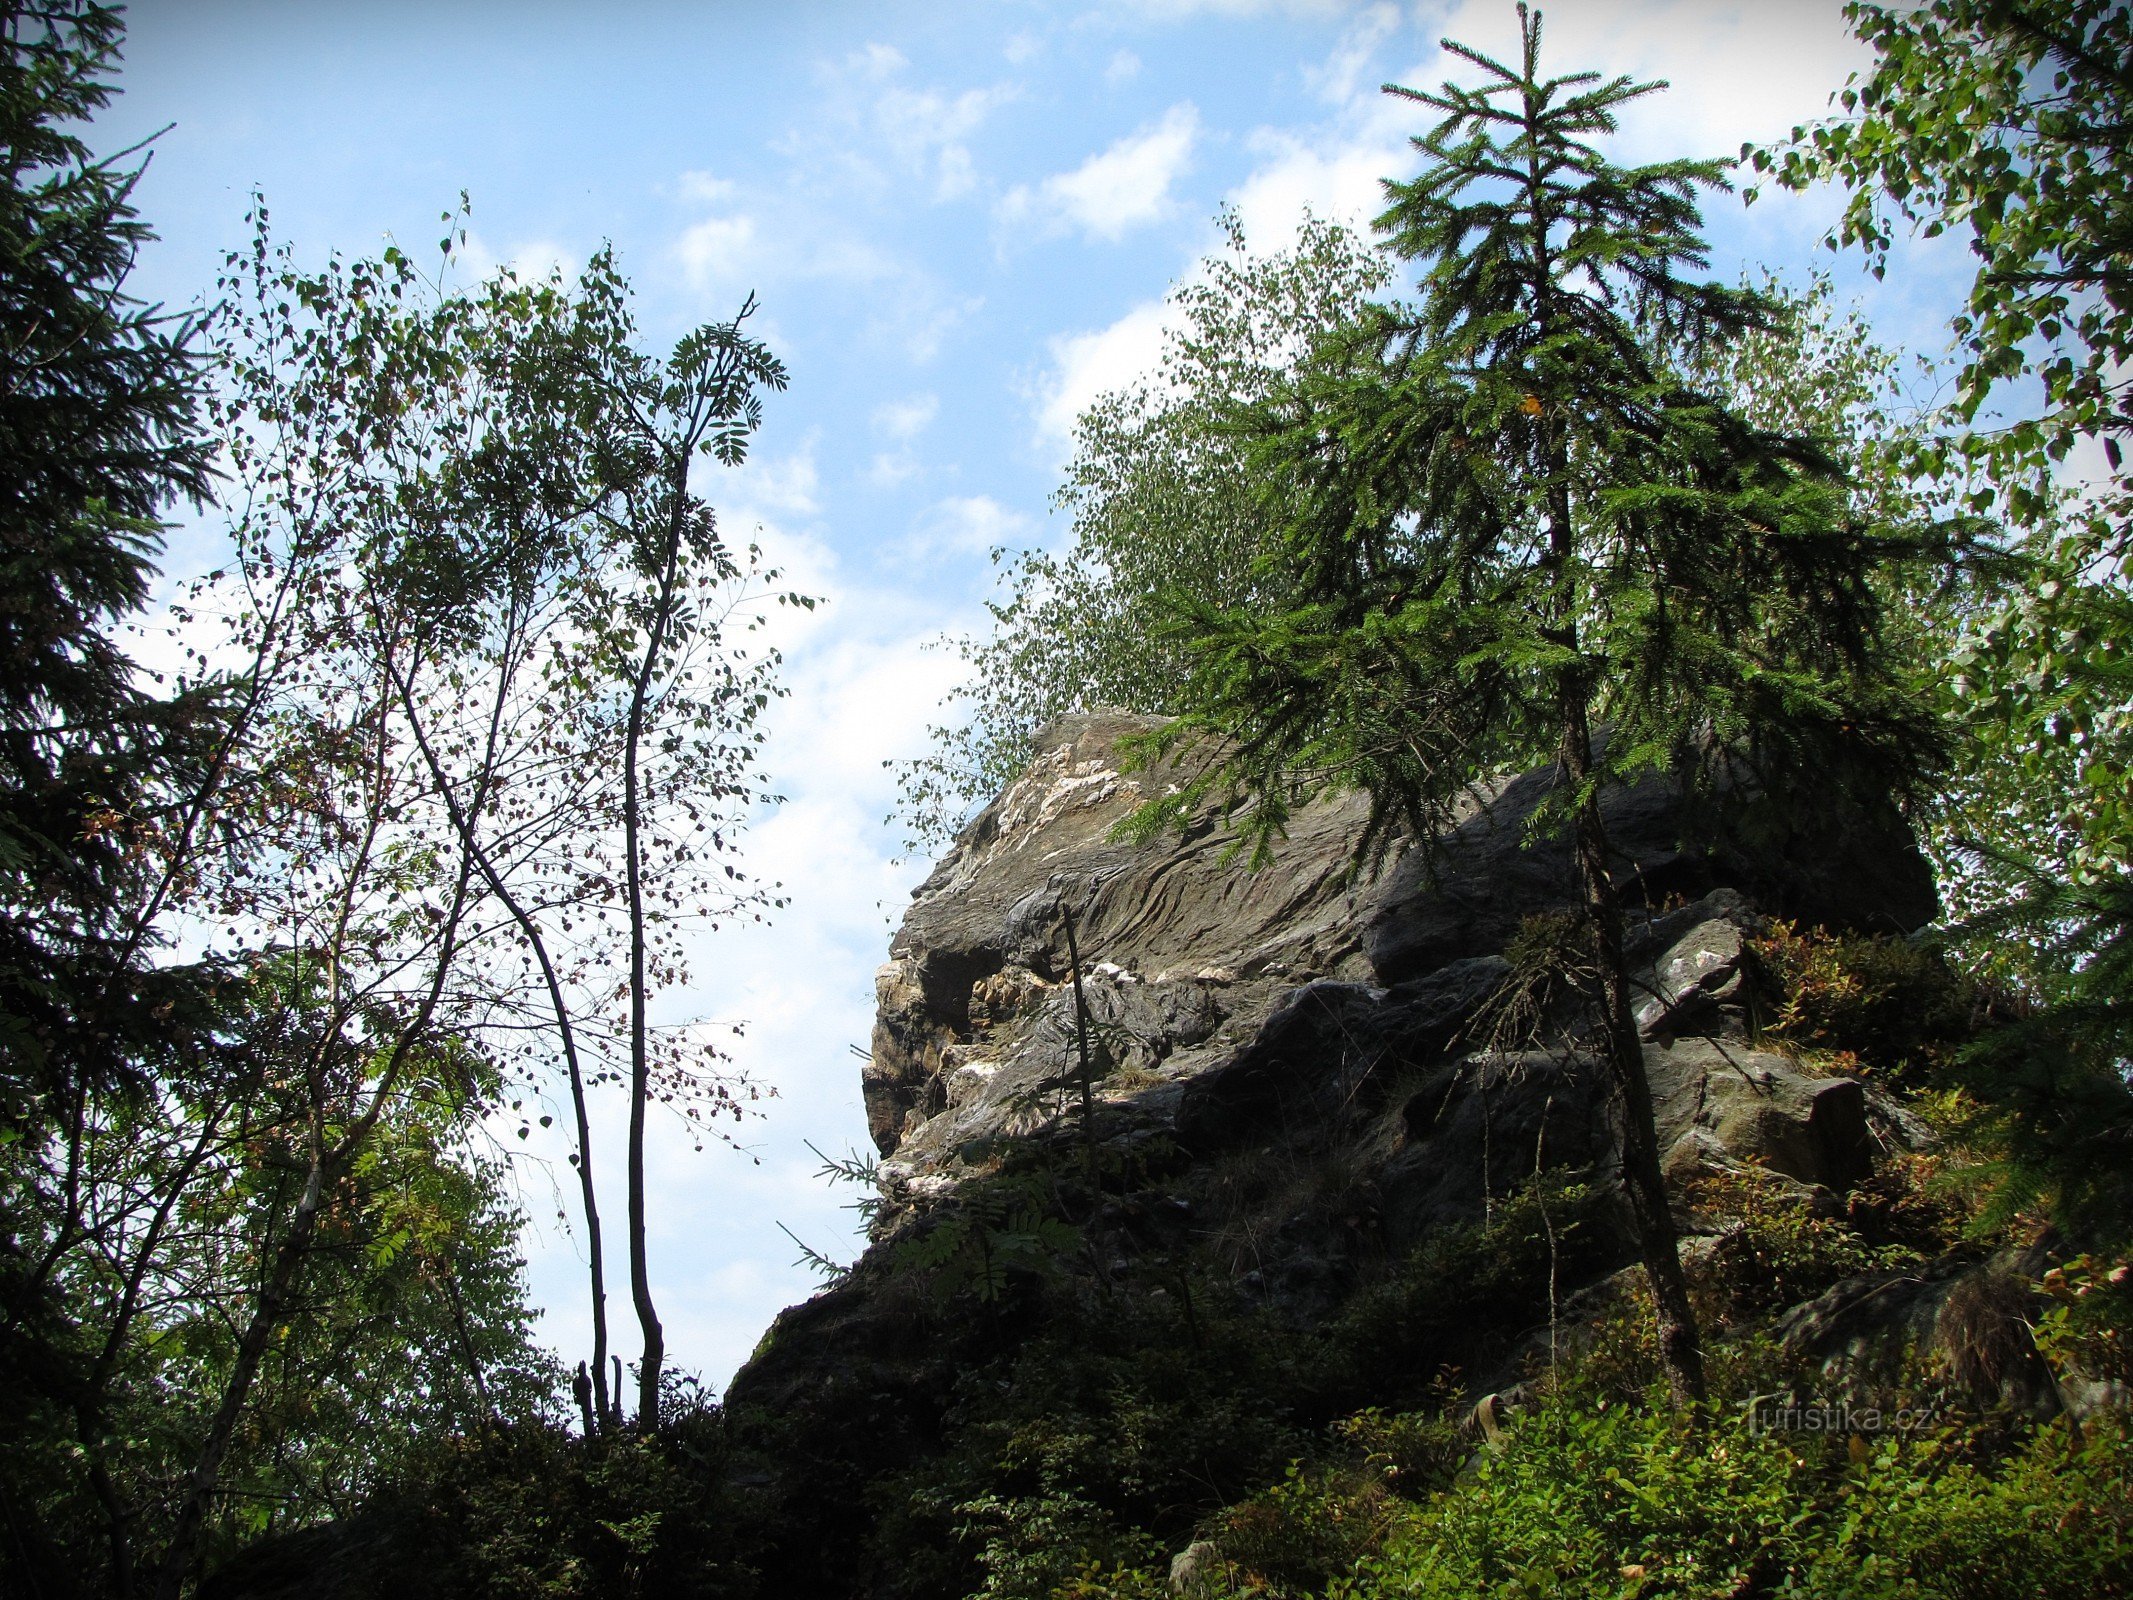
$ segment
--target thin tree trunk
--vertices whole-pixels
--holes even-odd
[[[1596,787],[1588,787],[1593,765],[1590,674],[1575,657],[1579,647],[1579,617],[1570,587],[1574,548],[1569,451],[1558,424],[1552,418],[1542,423],[1540,457],[1547,476],[1549,558],[1558,586],[1552,639],[1574,657],[1557,673],[1555,686],[1561,727],[1560,779],[1581,792],[1572,826],[1585,910],[1602,987],[1601,1043],[1618,1099],[1624,1183],[1655,1308],[1660,1358],[1676,1403],[1700,1403],[1706,1392],[1700,1335],[1690,1301],[1660,1163],[1654,1107],[1633,1008],[1624,945],[1621,904],[1610,874],[1611,851]],[[1544,237],[1539,271],[1546,282]]]
[[[1100,1197],[1101,1189],[1098,1165],[1093,1102],[1093,1065],[1088,1036],[1087,1011],[1082,979],[1082,970],[1071,911],[1062,900],[1060,907],[1068,950],[1074,997],[1076,1040],[1078,1054],[1081,1121],[1088,1180],[1094,1197]]]
[[[1660,1357],[1676,1403],[1691,1404],[1705,1399],[1706,1386],[1700,1337],[1679,1255],[1678,1239],[1664,1186],[1653,1100],[1632,1005],[1620,900],[1609,873],[1610,846],[1596,791],[1582,797],[1575,819],[1575,842],[1585,906],[1601,978],[1603,1048],[1619,1099],[1623,1175],[1656,1313]],[[1562,764],[1565,780],[1582,787],[1591,770],[1590,732],[1582,696],[1565,698]]]
[[[464,851],[471,858],[533,950],[556,1021],[571,1097],[577,1142],[577,1169],[587,1233],[593,1348],[590,1377],[593,1405],[590,1415],[602,1429],[612,1423],[620,1395],[610,1398],[606,1373],[609,1339],[606,1309],[603,1237],[592,1170],[592,1147],[587,1096],[570,1008],[539,924],[516,894],[509,888],[481,842],[472,816],[461,806],[422,725],[409,683],[396,673],[395,686],[414,737]]]
[[[644,1160],[649,1077],[647,1029],[646,925],[643,903],[640,750],[649,695],[670,621],[687,503],[686,452],[676,470],[659,586],[642,663],[634,682],[624,746],[624,840],[630,938],[630,1019],[631,1097],[627,1158],[629,1250],[632,1296],[644,1340],[638,1380],[638,1429],[649,1433],[658,1426],[665,1337],[649,1285]]]

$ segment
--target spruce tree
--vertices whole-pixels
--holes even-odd
[[[75,128],[107,102],[121,30],[118,9],[81,0],[0,8],[0,562],[0,1058],[0,1120],[38,1119],[86,1073],[122,1073],[126,1051],[151,1049],[172,997],[140,969],[141,944],[121,911],[152,859],[163,807],[191,778],[211,735],[212,696],[154,697],[114,637],[114,628],[147,600],[164,512],[173,501],[207,495],[211,444],[198,424],[199,366],[190,324],[130,298],[125,289],[136,251],[151,236],[129,205],[139,166],[91,155]]]
[[[1366,848],[1439,837],[1475,780],[1515,764],[1552,759],[1560,776],[1543,823],[1573,835],[1591,951],[1593,1045],[1616,1084],[1625,1183],[1658,1316],[1662,1360],[1678,1398],[1703,1395],[1702,1357],[1668,1204],[1624,945],[1625,901],[1599,800],[1603,790],[1654,771],[1779,808],[1799,802],[1809,773],[1818,792],[1898,790],[1932,769],[1939,738],[1881,658],[1877,576],[1944,551],[1936,532],[1867,526],[1836,463],[1810,441],[1761,430],[1681,376],[1695,355],[1775,324],[1781,308],[1762,295],[1705,281],[1697,193],[1727,185],[1722,162],[1684,160],[1623,168],[1596,149],[1623,106],[1663,84],[1540,75],[1541,17],[1520,6],[1522,57],[1512,66],[1446,40],[1481,76],[1478,86],[1387,90],[1441,114],[1415,179],[1391,183],[1379,228],[1418,275],[1412,302],[1373,306],[1359,324],[1325,341],[1281,393],[1232,414],[1281,529],[1260,565],[1260,600],[1248,609],[1173,596],[1192,671],[1173,741],[1213,731],[1218,755],[1169,811],[1220,794],[1261,856],[1295,805],[1329,786],[1361,786],[1374,801]]]

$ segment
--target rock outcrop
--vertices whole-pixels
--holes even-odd
[[[1373,874],[1353,860],[1366,806],[1354,795],[1306,807],[1269,866],[1249,872],[1209,816],[1180,836],[1131,845],[1116,830],[1172,773],[1126,771],[1119,745],[1152,721],[1097,714],[1064,720],[1028,772],[979,816],[917,892],[878,979],[879,1010],[864,1089],[893,1219],[989,1169],[1005,1145],[1071,1123],[1078,1065],[1065,925],[1075,921],[1105,1139],[1146,1142],[1159,1135],[1191,1161],[1267,1134],[1346,1131],[1396,1098],[1383,1179],[1393,1243],[1477,1209],[1533,1166],[1606,1164],[1605,1089],[1589,1060],[1538,1025],[1515,1039],[1500,1006],[1520,928],[1575,904],[1569,851],[1531,828],[1550,775],[1531,773],[1482,794],[1440,850],[1405,850]],[[1808,1079],[1787,1060],[1748,1048],[1745,1023],[1755,1000],[1744,943],[1768,911],[1844,928],[1908,931],[1934,914],[1930,874],[1893,821],[1824,840],[1812,870],[1739,851],[1696,848],[1677,789],[1656,777],[1605,804],[1636,919],[1631,935],[1660,1118],[1677,1178],[1701,1163],[1751,1161],[1840,1192],[1866,1171],[1876,1137],[1905,1136],[1891,1110],[1874,1111],[1857,1081]]]
[[[1353,795],[1306,807],[1268,867],[1246,871],[1211,815],[1178,836],[1133,846],[1116,838],[1116,828],[1173,775],[1124,771],[1119,742],[1152,729],[1154,720],[1102,714],[1064,719],[1028,772],[978,816],[915,896],[878,979],[879,1014],[864,1080],[870,1127],[896,1181],[939,1192],[958,1165],[1044,1123],[1043,1086],[1060,1078],[1072,1015],[1065,943],[1066,914],[1077,921],[1086,1001],[1106,1038],[1105,1099],[1144,1120],[1220,1121],[1234,1089],[1269,1076],[1263,1059],[1302,1027],[1301,1013],[1337,1012],[1351,1042],[1375,1041],[1350,1071],[1365,1078],[1391,1062],[1417,1065],[1484,1042],[1466,1026],[1508,972],[1502,954],[1527,920],[1573,905],[1576,879],[1567,846],[1531,832],[1551,775],[1531,773],[1476,795],[1468,817],[1436,851],[1404,850],[1379,873],[1360,872],[1352,858],[1367,808]],[[1795,839],[1775,858],[1693,846],[1678,790],[1656,777],[1605,802],[1624,885],[1639,913],[1632,954],[1649,963],[1643,1021],[1661,1050],[1674,1039],[1721,1032],[1742,1016],[1741,937],[1766,911],[1831,927],[1907,932],[1935,914],[1930,872],[1894,819],[1821,840],[1813,856]]]
[[[954,1340],[915,1311],[892,1258],[1033,1151],[1110,1173],[1087,1199],[1099,1238],[1086,1269],[1125,1282],[1170,1269],[1184,1251],[1241,1298],[1294,1325],[1322,1319],[1435,1232],[1478,1222],[1540,1172],[1583,1184],[1598,1202],[1578,1263],[1585,1284],[1600,1283],[1635,1258],[1620,1198],[1611,1088],[1534,951],[1576,902],[1569,851],[1533,825],[1552,775],[1534,772],[1480,791],[1448,839],[1361,869],[1354,858],[1367,807],[1353,796],[1302,809],[1269,866],[1247,871],[1212,814],[1177,835],[1127,843],[1117,827],[1177,772],[1131,769],[1120,746],[1154,722],[1104,713],[1067,719],[1050,732],[1029,771],[974,820],[917,892],[878,979],[879,1011],[864,1082],[870,1128],[883,1156],[874,1249],[846,1281],[783,1316],[730,1388],[731,1414],[781,1418],[780,1449],[808,1457],[808,1481],[771,1484],[772,1496],[832,1496],[922,1449],[937,1433],[955,1367]],[[1752,1042],[1761,991],[1750,944],[1772,915],[1856,930],[1908,932],[1935,914],[1931,875],[1895,816],[1848,819],[1755,848],[1703,844],[1679,788],[1659,777],[1604,800],[1632,922],[1629,943],[1668,1173],[1688,1235],[1724,1226],[1688,1203],[1698,1175],[1750,1166],[1835,1208],[1884,1151],[1916,1143],[1923,1131],[1902,1110],[1849,1077],[1822,1077]],[[786,1580],[817,1582],[835,1531],[804,1521],[808,1553]],[[1084,1115],[1070,918],[1088,1027],[1090,1114]],[[1518,1349],[1504,1347],[1477,1384],[1514,1379]],[[800,1413],[845,1421],[792,1431]]]
[[[1588,1049],[1569,852],[1539,824],[1552,775],[1531,772],[1477,792],[1448,837],[1357,868],[1364,803],[1336,797],[1302,809],[1268,867],[1247,871],[1211,814],[1178,834],[1129,843],[1117,826],[1179,774],[1121,759],[1149,719],[1095,714],[1054,728],[1028,772],[973,821],[915,896],[883,967],[864,1097],[881,1158],[870,1248],[838,1282],[778,1318],[715,1412],[678,1428],[669,1455],[694,1477],[713,1593],[933,1598],[969,1592],[971,1551],[951,1552],[974,1470],[1017,1473],[1002,1439],[1101,1434],[1115,1400],[1135,1427],[1193,1440],[1147,1514],[1172,1518],[1179,1583],[1210,1555],[1187,1503],[1273,1482],[1297,1439],[1364,1408],[1441,1407],[1453,1371],[1485,1436],[1528,1395],[1536,1363],[1602,1329],[1636,1279],[1612,1086]],[[1658,778],[1606,797],[1667,1177],[1693,1272],[1761,1271],[1759,1315],[1793,1371],[1884,1379],[1925,1348],[1975,1392],[2042,1409],[2123,1402],[2122,1393],[2072,1392],[2026,1340],[2026,1263],[1913,1251],[1910,1266],[1777,1290],[1734,1203],[1808,1220],[1857,1219],[1888,1205],[1889,1155],[1924,1145],[1927,1130],[1898,1103],[1856,1077],[1823,1075],[1760,1040],[1773,995],[1756,953],[1773,917],[1868,932],[1907,932],[1934,915],[1931,875],[1895,816],[1832,812],[1810,828],[1750,818],[1715,845],[1678,787]],[[426,1508],[379,1503],[342,1522],[254,1546],[201,1591],[219,1596],[425,1594],[487,1502],[450,1491]],[[600,1446],[575,1456],[588,1497],[639,1458]],[[1251,1462],[1199,1453],[1199,1440],[1261,1441]],[[1046,1386],[1060,1367],[1080,1376],[1071,1395]],[[1234,1431],[1202,1434],[1202,1402]]]

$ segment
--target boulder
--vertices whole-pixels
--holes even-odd
[[[1545,770],[1477,789],[1446,839],[1357,862],[1368,806],[1360,796],[1329,796],[1299,810],[1264,868],[1248,870],[1212,810],[1176,833],[1134,842],[1118,826],[1181,774],[1131,757],[1161,720],[1104,712],[1064,719],[1041,739],[1031,768],[974,819],[914,895],[877,980],[878,1015],[863,1085],[883,1183],[870,1250],[849,1279],[786,1315],[730,1387],[729,1413],[805,1462],[763,1492],[808,1533],[765,1570],[791,1593],[819,1588],[851,1528],[834,1517],[808,1519],[825,1491],[917,1459],[938,1432],[957,1371],[1019,1338],[1017,1303],[945,1320],[915,1311],[894,1262],[1032,1162],[1062,1194],[1091,1246],[1069,1271],[1165,1293],[1184,1253],[1247,1304],[1301,1328],[1322,1324],[1436,1234],[1480,1224],[1540,1171],[1582,1186],[1590,1197],[1561,1288],[1564,1306],[1597,1305],[1637,1256],[1620,1183],[1617,1096],[1574,1002],[1515,969],[1513,942],[1528,917],[1574,909],[1582,899],[1568,845],[1534,822],[1555,781]],[[1759,996],[1753,942],[1774,915],[1851,928],[1910,929],[1934,915],[1931,875],[1896,817],[1882,810],[1748,843],[1715,841],[1676,783],[1660,776],[1603,797],[1630,916],[1626,936],[1666,1164],[1686,1230],[1725,1226],[1689,1210],[1687,1185],[1706,1172],[1751,1166],[1836,1200],[1870,1171],[1878,1148],[1913,1142],[1920,1130],[1851,1079],[1825,1077],[1752,1041]],[[1513,1338],[1471,1357],[1493,1384],[1512,1384],[1529,1345]]]

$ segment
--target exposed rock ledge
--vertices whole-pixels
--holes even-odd
[[[1156,722],[1103,712],[1063,720],[1027,773],[974,820],[915,896],[877,980],[878,1016],[863,1088],[893,1197],[935,1196],[1058,1116],[1073,1030],[1062,907],[1077,921],[1087,1003],[1098,1024],[1111,1137],[1160,1128],[1200,1154],[1241,1136],[1276,1102],[1368,1100],[1400,1072],[1441,1067],[1462,1091],[1424,1094],[1433,1116],[1410,1118],[1401,1169],[1431,1174],[1422,1187],[1481,1204],[1482,1180],[1457,1118],[1490,1074],[1559,1075],[1548,1160],[1596,1159],[1599,1084],[1576,1062],[1483,1063],[1470,1023],[1507,971],[1501,954],[1527,916],[1570,908],[1576,888],[1567,848],[1528,837],[1550,775],[1527,774],[1478,799],[1432,864],[1418,851],[1395,855],[1380,875],[1352,870],[1365,802],[1352,795],[1305,808],[1265,870],[1245,870],[1209,816],[1184,835],[1133,846],[1112,833],[1168,774],[1122,771],[1118,741]],[[1807,1088],[1795,1067],[1776,1057],[1696,1041],[1738,1032],[1743,1013],[1742,935],[1760,926],[1760,909],[1833,926],[1909,931],[1934,915],[1931,875],[1894,820],[1785,844],[1762,857],[1692,847],[1674,787],[1655,778],[1604,806],[1638,920],[1631,941],[1647,996],[1642,1009],[1665,1126],[1678,1152],[1761,1157],[1802,1180],[1842,1186],[1858,1174],[1866,1099],[1848,1079]]]
[[[1477,801],[1439,851],[1397,853],[1374,875],[1352,870],[1364,801],[1338,797],[1303,809],[1269,867],[1254,873],[1230,856],[1215,817],[1142,845],[1115,839],[1114,828],[1172,773],[1125,771],[1118,743],[1155,722],[1103,712],[1064,720],[1044,739],[1033,767],[972,822],[917,892],[878,978],[879,1013],[864,1082],[870,1128],[885,1157],[877,1243],[847,1280],[782,1316],[729,1389],[730,1415],[776,1417],[780,1450],[806,1459],[801,1478],[765,1458],[763,1492],[804,1527],[780,1580],[805,1587],[848,1571],[849,1519],[810,1517],[800,1507],[837,1503],[936,1438],[959,1364],[956,1340],[889,1267],[897,1239],[932,1225],[1011,1156],[1083,1139],[1072,1072],[1074,1015],[1062,907],[1073,915],[1098,1052],[1096,1139],[1138,1188],[1104,1207],[1100,1269],[1124,1281],[1187,1253],[1246,1300],[1299,1323],[1320,1318],[1435,1229],[1479,1220],[1539,1167],[1575,1174],[1608,1195],[1618,1179],[1606,1075],[1561,1029],[1494,1049],[1485,1012],[1511,969],[1504,953],[1526,918],[1572,907],[1576,888],[1569,851],[1528,827],[1552,780],[1544,771],[1505,781]],[[1909,1116],[1848,1078],[1821,1078],[1749,1042],[1757,991],[1746,942],[1771,914],[1837,927],[1908,932],[1935,915],[1930,872],[1894,815],[1832,823],[1749,851],[1697,847],[1675,785],[1656,779],[1605,798],[1645,1001],[1641,1013],[1670,1181],[1752,1162],[1830,1204],[1869,1172],[1878,1153],[1923,1136]],[[1632,1260],[1627,1228],[1603,1218],[1584,1258],[1588,1284]],[[1243,1169],[1318,1175],[1302,1183],[1233,1184]],[[1723,1223],[1681,1211],[1691,1237]],[[1498,1352],[1508,1382],[1519,1352]]]

